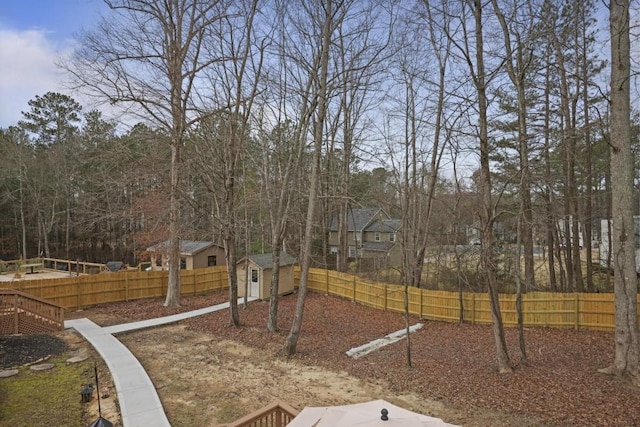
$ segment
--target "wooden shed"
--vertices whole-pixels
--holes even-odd
[[[225,255],[223,247],[211,241],[202,241],[180,240],[180,270],[190,270],[215,266],[225,265]],[[147,248],[151,255],[151,266],[152,270],[167,270],[169,261],[168,253],[169,251],[169,241],[168,240]]]
[[[251,255],[238,261],[237,265],[238,285],[238,297],[244,297],[245,293],[245,287],[248,289],[248,296],[257,298],[261,300],[268,300],[270,297],[270,292],[273,266],[272,253],[267,254]],[[282,253],[280,257],[279,282],[279,295],[287,294],[294,291],[294,273],[293,269],[296,261],[290,254]],[[250,284],[246,287],[247,278]]]

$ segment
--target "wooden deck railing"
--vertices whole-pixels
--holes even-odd
[[[71,274],[96,274],[106,270],[106,264],[67,260],[52,258],[40,257],[38,258],[33,258],[16,260],[0,261],[0,272],[10,271],[11,272],[19,272],[24,266],[39,266],[40,269],[69,272]]]
[[[32,334],[47,333],[52,331],[63,330],[64,326],[64,308],[53,303],[13,289],[0,289],[0,335],[21,334]]]
[[[221,426],[224,427],[283,427],[290,423],[293,418],[298,415],[298,411],[293,408],[289,405],[283,402],[275,402],[248,415],[232,423]]]

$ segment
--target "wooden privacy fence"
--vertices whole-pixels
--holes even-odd
[[[168,277],[168,271],[124,271],[115,273],[105,273],[56,279],[25,280],[12,282],[10,287],[45,300],[50,301],[67,309],[76,309],[100,304],[166,296]],[[225,266],[181,271],[181,295],[194,295],[220,289],[228,288],[227,270]]]
[[[76,309],[100,304],[166,296],[168,271],[124,271],[116,273],[106,273],[57,279],[26,280],[12,282],[10,287],[69,309]],[[613,294],[531,292],[522,296],[525,326],[543,326],[612,331],[615,325],[614,317],[615,307]],[[309,290],[339,296],[374,308],[404,312],[404,286],[373,282],[348,274],[322,269],[310,269],[308,281]],[[453,292],[408,288],[410,314],[426,319],[458,323],[460,316],[460,298],[462,298],[464,322],[476,324],[492,324],[488,294],[459,293]],[[227,269],[223,266],[181,271],[181,295],[193,295],[228,288]],[[515,294],[500,294],[500,300],[503,319],[506,326],[516,326]],[[299,283],[300,269],[295,268],[295,282]]]
[[[523,295],[522,307],[525,326],[567,327],[581,329],[612,331],[615,326],[615,313],[614,294],[532,292]],[[383,284],[362,279],[353,275],[320,269],[310,269],[308,280],[308,290],[339,296],[375,308],[400,312],[404,312],[404,287],[399,285]],[[491,324],[492,321],[488,294],[463,293],[429,290],[409,287],[408,290],[409,312],[421,318],[449,322],[458,322],[460,318],[460,299],[462,299],[464,322],[476,324]],[[505,326],[517,326],[514,294],[500,294],[500,305]],[[300,273],[297,268],[295,279],[298,284]]]

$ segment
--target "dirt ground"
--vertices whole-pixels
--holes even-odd
[[[240,311],[242,327],[230,327],[228,309],[167,326],[117,336],[140,360],[154,383],[173,426],[215,426],[232,421],[279,399],[297,408],[346,404],[381,398],[408,409],[441,418],[450,423],[468,426],[621,426],[640,425],[640,390],[629,387],[626,381],[596,372],[613,361],[613,333],[536,328],[526,330],[529,363],[525,364],[518,359],[516,330],[507,329],[507,342],[515,367],[513,375],[497,374],[491,327],[425,321],[425,327],[411,336],[412,368],[406,368],[406,341],[401,341],[357,360],[346,357],[345,351],[405,327],[405,319],[401,314],[377,310],[339,298],[311,293],[308,297],[302,331],[295,356],[288,359],[278,355],[291,323],[297,295],[284,296],[279,305],[279,333],[271,334],[266,331],[268,303],[256,301]],[[194,309],[224,301],[228,295],[223,292],[211,295],[185,298],[181,308],[163,308],[161,299],[115,304],[72,313],[67,317],[88,317],[102,325],[121,323]],[[412,325],[421,319],[409,318]]]
[[[191,331],[184,324],[137,332],[121,339],[135,353],[153,378],[172,426],[214,426],[233,421],[276,400],[284,401],[294,407],[339,405],[383,398],[403,407],[451,420],[459,417],[455,410],[449,409],[441,402],[426,400],[415,394],[397,395],[388,390],[380,383],[358,379],[342,371],[333,371],[322,367],[304,365],[298,361],[275,357],[267,352],[232,341],[216,339],[204,333]],[[171,337],[168,343],[165,337]]]

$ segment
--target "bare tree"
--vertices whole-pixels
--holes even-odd
[[[346,271],[349,256],[348,225],[350,221],[349,215],[354,203],[351,192],[351,174],[358,160],[358,151],[365,138],[363,124],[366,120],[366,112],[371,109],[373,96],[382,80],[384,61],[390,57],[386,52],[393,31],[394,9],[381,13],[382,7],[373,2],[369,5],[364,5],[350,15],[349,20],[338,25],[335,46],[336,89],[337,107],[334,113],[334,123],[332,127],[332,153],[335,149],[338,141],[342,141],[342,156],[338,160],[340,170],[336,202],[338,206],[338,240],[336,266],[337,271]],[[385,36],[380,29],[386,22],[388,18],[390,22],[385,27],[388,31]]]
[[[613,365],[601,371],[629,377],[633,384],[640,387],[640,332],[637,307],[637,278],[635,262],[635,252],[636,240],[633,213],[633,158],[631,150],[630,91],[630,33],[629,0],[612,0],[610,4],[611,62],[611,138],[610,142],[612,198],[612,231],[615,301],[615,356]]]
[[[461,33],[462,40],[458,41],[452,38],[452,42],[460,53],[468,68],[477,98],[477,136],[479,140],[480,164],[480,174],[479,181],[481,204],[479,215],[481,223],[481,249],[480,254],[482,270],[485,276],[488,288],[492,318],[494,339],[496,347],[498,369],[500,373],[509,373],[513,371],[507,348],[498,293],[496,251],[493,226],[496,218],[492,190],[490,163],[491,145],[489,139],[487,111],[488,107],[487,89],[490,79],[496,73],[488,73],[485,66],[483,4],[481,0],[474,0],[461,2],[462,8],[460,15]],[[466,14],[468,13],[467,7],[469,7],[473,16],[473,37],[469,32]],[[474,43],[471,49],[470,40]]]
[[[300,255],[301,261],[301,274],[296,309],[290,332],[284,344],[284,353],[289,356],[295,353],[302,324],[307,287],[308,276],[311,263],[311,253],[317,193],[319,181],[320,165],[323,144],[324,126],[327,113],[328,99],[329,52],[333,34],[337,25],[344,16],[346,8],[344,1],[324,0],[303,6],[313,23],[319,27],[315,34],[317,38],[312,63],[314,67],[308,70],[316,75],[314,79],[314,95],[315,113],[312,120],[313,146],[309,193],[304,236]]]
[[[531,41],[527,39],[532,33],[533,14],[531,10],[531,2],[520,9],[527,9],[529,20],[519,15],[519,7],[514,4],[511,10],[511,21],[508,22],[496,0],[491,1],[502,30],[506,55],[505,61],[507,73],[516,90],[517,96],[517,110],[520,175],[519,186],[520,209],[518,229],[518,242],[516,254],[517,278],[516,310],[521,357],[522,361],[527,361],[524,333],[522,305],[522,285],[520,275],[520,262],[521,257],[520,240],[522,240],[525,264],[525,273],[524,280],[525,290],[535,287],[533,244],[533,215],[532,208],[529,160],[529,142],[527,122],[527,78],[533,57],[531,46]],[[529,22],[524,28],[518,23]]]
[[[296,196],[299,191],[299,183],[303,181],[302,164],[306,154],[306,140],[314,107],[315,76],[312,72],[300,80],[299,70],[310,65],[300,61],[300,57],[292,58],[292,52],[296,52],[295,37],[291,37],[291,30],[286,2],[276,2],[275,14],[276,18],[275,55],[277,62],[270,77],[265,96],[270,97],[263,104],[262,120],[258,121],[263,131],[259,141],[262,151],[257,161],[262,190],[265,194],[268,213],[272,259],[272,280],[270,286],[269,315],[267,321],[267,328],[271,333],[278,330],[277,320],[278,316],[280,261],[282,253],[286,249],[285,241]],[[276,117],[276,124],[270,127],[268,117]],[[275,101],[275,107],[270,109],[270,101]]]
[[[219,58],[209,56],[203,47],[210,26],[221,19],[222,2],[210,0],[168,0],[164,2],[149,0],[104,0],[114,14],[104,19],[95,30],[81,35],[79,47],[70,63],[62,65],[72,73],[80,89],[85,89],[105,102],[135,107],[132,112],[163,127],[170,135],[171,156],[169,224],[170,233],[169,256],[170,260],[167,293],[165,305],[176,306],[180,304],[180,231],[181,223],[179,190],[181,154],[185,131],[205,115],[201,102],[205,98],[201,92],[208,89],[198,85],[198,80],[206,68]]]
[[[217,203],[225,251],[229,282],[230,324],[236,326],[240,324],[237,302],[238,297],[236,268],[237,260],[237,235],[238,223],[236,216],[237,194],[239,190],[236,183],[240,177],[239,163],[246,155],[245,150],[249,137],[249,123],[259,84],[262,65],[264,45],[254,46],[254,19],[256,15],[258,0],[250,0],[245,3],[239,2],[240,8],[237,14],[240,18],[240,27],[234,27],[229,18],[223,21],[229,25],[221,25],[221,31],[217,38],[223,42],[221,48],[222,56],[230,58],[229,65],[216,75],[211,81],[222,80],[222,91],[225,95],[226,101],[230,107],[231,114],[223,119],[228,121],[222,136],[222,180],[223,196],[221,201]]]
[[[2,165],[0,175],[0,204],[6,204],[13,207],[11,216],[18,216],[20,232],[16,232],[17,246],[22,259],[27,259],[28,252],[27,247],[27,221],[29,201],[28,181],[29,177],[28,172],[30,161],[33,157],[33,153],[26,130],[12,126],[5,130],[0,129],[0,161]]]

